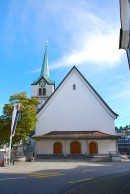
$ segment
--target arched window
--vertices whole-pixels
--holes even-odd
[[[42,90],[43,89],[39,88],[39,93],[40,97],[42,94]]]
[[[46,88],[43,88],[43,95],[46,95]]]
[[[80,154],[81,152],[81,146],[80,142],[76,141],[75,141],[71,143],[70,146],[70,150],[71,154]]]
[[[89,152],[92,154],[97,154],[98,152],[98,146],[96,142],[90,142],[89,147]]]
[[[56,142],[53,147],[53,153],[56,154],[62,154],[62,144],[60,142]]]

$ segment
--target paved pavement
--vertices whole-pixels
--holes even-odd
[[[130,173],[122,173],[124,174],[119,174],[111,175],[103,177],[99,177],[95,179],[91,179],[88,181],[83,180],[82,182],[74,184],[68,189],[60,193],[61,194],[130,194]],[[13,165],[8,166],[4,167],[0,167],[0,173],[6,173],[16,171],[20,172],[21,171],[35,171],[46,170],[73,169],[79,166],[96,166],[109,166],[113,164],[116,166],[117,165],[121,165],[121,163],[120,162],[116,162],[112,163],[111,162],[107,163],[94,163],[79,161],[63,162],[57,161],[53,162],[47,161],[41,162],[17,162]],[[130,160],[123,160],[121,161],[126,161],[130,164]]]
[[[8,165],[5,167],[0,167],[0,172],[17,171],[15,170],[20,171],[35,171],[46,170],[67,169],[71,169],[75,168],[79,166],[102,166],[104,164],[97,163],[92,163],[83,161],[79,161],[63,162],[54,160],[56,161],[52,162],[54,161],[47,161],[37,162],[39,161],[33,162],[15,162],[14,165],[12,163],[9,167]],[[107,164],[105,163],[104,163],[105,166]]]

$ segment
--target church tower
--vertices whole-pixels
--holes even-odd
[[[38,109],[41,108],[41,107],[46,101],[54,91],[55,87],[55,85],[54,81],[51,80],[49,75],[48,58],[47,51],[47,47],[48,45],[46,44],[44,56],[42,66],[40,75],[37,80],[35,80],[32,84],[32,97],[34,97],[38,98],[39,102]]]

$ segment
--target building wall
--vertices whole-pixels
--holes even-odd
[[[36,85],[32,85],[32,97],[39,97],[38,92],[39,88],[43,88],[39,85],[39,83]],[[54,85],[50,85],[46,84],[44,88],[46,88],[46,96],[49,97],[54,91]]]
[[[39,101],[38,109],[41,108],[41,107],[46,101],[54,91],[54,85],[49,85],[46,83],[45,87],[42,87],[39,85],[39,83],[36,85],[32,85],[32,97],[37,97]],[[39,88],[43,89],[44,88],[46,89],[46,95],[39,95]]]
[[[117,142],[116,140],[95,140],[96,144],[97,142],[98,148],[98,153],[101,154],[109,154],[109,151],[113,151],[111,152],[116,151],[118,150],[116,148]],[[90,144],[91,141],[89,139],[88,143]]]
[[[70,145],[72,141],[73,143],[73,140],[39,140],[41,141],[36,141],[35,149],[35,153],[38,154],[53,154],[53,147],[54,143],[58,142],[62,143],[63,153],[64,155],[69,154],[70,154]],[[93,141],[96,142],[98,146],[98,154],[109,154],[109,151],[116,151],[116,140],[97,140]],[[89,154],[89,146],[90,142],[93,142],[89,140],[79,140],[79,141],[81,145],[81,153],[84,154]]]
[[[104,105],[101,100],[102,99],[97,98],[97,97],[90,87],[85,83],[77,73],[72,73],[62,84],[58,90],[57,90],[49,101],[44,107],[38,114],[38,121],[36,125],[36,131],[35,135],[42,135],[51,131],[99,131],[104,132],[110,134],[115,134],[114,118],[113,118],[112,114],[108,108],[104,106]],[[76,89],[77,90],[73,90],[73,86],[75,83]]]

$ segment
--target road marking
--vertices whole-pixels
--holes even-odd
[[[124,168],[126,166],[115,166],[118,167]]]
[[[57,173],[35,173],[33,174],[29,174],[30,177],[37,178],[44,178],[56,176],[61,176],[65,174]]]
[[[89,171],[91,172],[96,170],[97,169],[88,170],[90,169],[82,171],[83,172],[88,172],[86,171],[90,172]]]
[[[13,173],[17,174],[15,173],[20,174],[26,174],[35,173],[37,171],[27,171],[20,170],[16,171],[8,171],[7,173],[15,174]]]
[[[46,172],[44,173],[30,173],[28,176],[35,178],[46,178],[56,176],[60,176],[65,175],[60,173],[54,172],[50,173],[52,172]]]
[[[44,178],[56,176],[61,176],[65,174],[54,172],[43,172],[29,171],[11,171],[10,173],[14,174],[18,173],[17,174],[21,173],[22,174],[26,174],[31,177],[36,178]]]
[[[0,179],[0,181],[10,180],[19,179],[23,179],[28,177],[15,177],[13,178],[8,178]]]
[[[88,179],[84,179],[75,181],[71,181],[69,182],[70,184],[83,182],[91,180],[93,180],[93,178],[86,178]]]
[[[54,172],[50,173],[52,172],[45,173],[47,172],[43,173],[45,172],[41,173],[37,173],[36,171],[36,173],[32,173],[28,174],[31,176],[32,175],[36,176],[34,175],[60,175],[61,173]]]
[[[17,174],[15,173],[20,174],[18,173],[23,174],[60,174],[56,172],[44,172],[30,171],[24,171],[18,170],[20,171],[9,171],[6,173]]]

